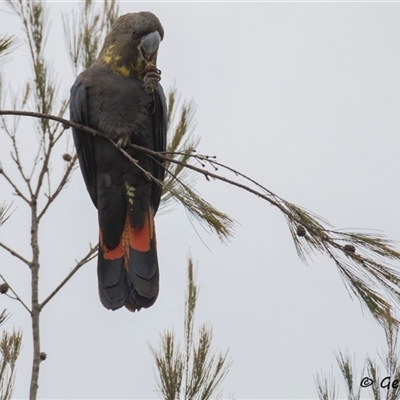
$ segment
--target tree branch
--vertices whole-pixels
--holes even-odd
[[[128,143],[128,147],[148,155],[159,162],[173,163],[201,174],[208,180],[213,179],[227,183],[260,197],[279,209],[285,216],[298,254],[302,261],[306,262],[306,256],[310,257],[312,252],[319,252],[333,259],[340,272],[355,295],[381,324],[389,306],[389,302],[380,295],[381,290],[375,290],[374,286],[382,289],[400,305],[400,272],[389,267],[386,259],[400,261],[400,253],[392,247],[394,243],[377,235],[368,235],[357,233],[347,233],[331,230],[327,221],[298,206],[283,199],[250,178],[236,170],[217,162],[214,157],[189,154],[199,161],[203,168],[200,168],[165,155],[165,153],[153,151],[134,144]],[[75,128],[93,135],[107,138],[115,146],[119,146],[103,134],[91,128],[57,117],[41,113],[31,112],[0,110],[0,115],[20,115],[53,120]],[[210,171],[204,167],[207,163],[215,170],[221,167],[255,185],[257,189],[251,187]],[[131,160],[132,156],[124,150],[119,148],[123,155]],[[146,175],[160,184],[153,176],[146,171]],[[361,255],[357,250],[363,251],[366,255]],[[374,256],[381,262],[375,261]]]
[[[16,194],[17,195],[22,198],[25,202],[29,204],[29,200],[28,199],[18,188],[13,182],[11,179],[5,172],[1,165],[0,166],[0,175],[3,175],[4,177],[14,190]]]
[[[5,243],[0,242],[0,247],[4,248],[6,250],[13,256],[17,258],[23,262],[27,265],[30,266],[31,262],[27,260],[19,254],[4,244]]]
[[[257,191],[244,185],[211,172],[205,169],[194,166],[166,156],[162,152],[158,152],[133,144],[129,143],[128,146],[134,149],[153,156],[159,159],[177,164],[190,169],[204,175],[207,178],[213,178],[243,189],[262,198],[278,208],[287,215],[287,212],[279,203]],[[106,135],[96,130],[59,117],[36,112],[32,112],[8,110],[0,110],[0,115],[16,115],[48,119],[56,121],[68,126],[70,126],[98,137],[99,136],[109,139]],[[131,160],[131,157],[124,150],[119,147],[124,156]],[[109,141],[118,147],[112,140]]]
[[[64,279],[51,293],[39,306],[41,310],[61,289],[72,277],[82,266],[89,262],[97,256],[98,246],[94,246],[96,247],[91,247],[89,251],[76,265]]]
[[[30,180],[25,174],[23,170],[22,164],[20,160],[18,147],[15,134],[16,128],[14,125],[13,134],[10,130],[3,116],[2,115],[1,121],[2,119],[3,128],[10,139],[12,143],[12,147],[14,151],[14,155],[11,151],[11,157],[17,166],[18,169],[22,178],[26,184],[28,188],[30,194],[32,194],[32,192],[30,184]],[[14,104],[15,109],[16,108],[16,104]],[[18,121],[17,124],[18,126]]]
[[[43,216],[52,202],[53,202],[60,193],[68,181],[76,163],[77,159],[77,155],[75,155],[69,163],[67,168],[56,190],[51,195],[49,194],[47,203],[46,204],[41,211],[38,216],[39,221]]]

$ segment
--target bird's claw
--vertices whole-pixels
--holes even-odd
[[[147,66],[146,69],[146,74],[143,79],[146,92],[150,94],[154,92],[154,91],[158,86],[158,84],[161,79],[161,71],[154,66]]]
[[[127,145],[130,139],[128,138],[130,137],[123,137],[119,139],[118,140],[116,144],[118,148],[125,148]]]

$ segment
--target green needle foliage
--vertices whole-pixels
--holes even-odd
[[[7,57],[13,49],[15,46],[15,40],[13,36],[9,36],[3,35],[4,36],[0,36],[0,64],[9,61],[9,57],[8,59]]]
[[[14,387],[16,364],[21,348],[22,338],[22,332],[14,330],[11,334],[4,330],[0,342],[0,400],[6,400],[11,399]],[[2,36],[4,37],[0,37],[0,61],[8,61],[5,57],[10,53],[15,42],[12,37]],[[11,214],[10,213],[11,204],[2,203],[4,204],[0,204],[0,227],[7,221]],[[8,318],[7,310],[3,310],[0,315],[0,327],[4,324]],[[5,295],[8,289],[7,285],[3,284],[0,287],[0,293]]]
[[[298,255],[304,261],[314,253],[318,252],[328,256],[334,261],[350,293],[354,294],[368,309],[381,325],[385,324],[387,311],[391,309],[391,298],[398,306],[400,302],[400,271],[390,263],[394,261],[400,262],[400,253],[394,249],[394,241],[390,240],[378,233],[369,233],[349,232],[338,230],[332,230],[330,226],[326,221],[295,205],[284,201],[283,205],[287,211],[285,214]]]
[[[10,204],[2,203],[4,204],[0,204],[0,227],[6,222],[11,215],[10,212],[11,204]]]
[[[17,360],[20,353],[22,341],[22,333],[15,329],[11,334],[4,330],[0,342],[0,400],[6,400],[11,399],[14,388],[14,384]],[[0,327],[8,319],[8,315],[4,309],[0,316]]]
[[[167,150],[167,154],[184,163],[188,163],[190,159],[190,153],[195,152],[201,139],[193,134],[195,126],[194,117],[196,107],[193,102],[185,102],[181,105],[179,115],[177,110],[180,102],[176,89],[172,89],[167,95],[167,106],[168,110],[167,119],[168,138]],[[176,178],[188,181],[189,177],[193,181],[195,178],[193,172],[187,169],[182,165],[172,163],[169,161],[165,161],[165,168],[169,171],[166,175],[163,186],[162,197],[162,208],[167,209],[175,204],[173,195],[171,189],[179,189],[179,184]]]
[[[158,388],[165,400],[183,399],[188,400],[203,400],[218,397],[217,389],[229,371],[231,364],[227,357],[229,352],[216,354],[211,348],[213,333],[211,325],[202,324],[199,329],[197,343],[194,334],[194,319],[198,293],[198,288],[194,280],[193,262],[189,258],[188,265],[188,284],[185,305],[184,336],[184,344],[183,348],[178,344],[173,331],[166,331],[161,337],[159,350],[154,349],[149,343],[150,349],[154,358],[159,375]]]
[[[78,15],[73,11],[71,16],[67,14],[63,14],[63,23],[66,42],[73,68],[76,75],[93,64],[101,48],[105,36],[119,15],[119,7],[115,0],[104,0],[103,5],[100,9],[96,7],[94,0],[86,0],[80,4],[81,9]]]
[[[168,141],[166,155],[173,160],[178,162],[165,161],[166,173],[165,180],[163,184],[161,210],[170,210],[176,203],[181,203],[185,208],[195,219],[215,232],[223,242],[233,235],[233,229],[234,221],[226,214],[217,209],[205,200],[193,189],[195,178],[194,171],[185,167],[185,165],[190,165],[193,160],[192,155],[195,153],[200,141],[199,137],[193,134],[195,124],[194,120],[195,106],[193,102],[185,102],[181,105],[179,115],[177,111],[180,102],[176,90],[172,89],[167,95],[168,109],[167,123],[168,129]]]
[[[317,374],[317,375],[314,379],[316,388],[317,390],[318,398],[321,400],[336,400],[337,398],[336,386],[334,378],[332,376],[326,377],[322,377],[321,375]]]

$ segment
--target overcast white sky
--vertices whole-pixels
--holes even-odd
[[[337,228],[373,228],[382,230],[393,239],[400,240],[400,156],[400,3],[159,3],[121,2],[121,13],[149,10],[158,15],[166,32],[158,57],[164,89],[177,85],[182,97],[197,102],[197,133],[201,138],[200,150],[254,178],[279,195],[328,219]],[[318,256],[307,267],[298,258],[287,226],[280,212],[256,197],[220,183],[210,183],[199,177],[196,187],[205,198],[237,220],[235,239],[225,246],[194,223],[201,241],[183,209],[156,218],[162,283],[159,299],[152,308],[133,314],[123,309],[114,313],[103,309],[98,299],[95,261],[84,267],[44,310],[41,321],[42,349],[49,357],[42,363],[39,393],[42,399],[96,398],[101,399],[156,398],[153,360],[147,343],[157,346],[160,332],[173,328],[181,340],[187,257],[189,251],[198,266],[197,281],[201,287],[196,320],[214,323],[214,348],[229,349],[234,363],[223,385],[225,397],[232,393],[236,398],[316,398],[313,376],[318,371],[333,371],[342,387],[341,397],[346,396],[333,353],[339,349],[356,355],[359,375],[365,354],[373,355],[384,346],[384,333],[369,314],[362,311],[358,302],[350,299],[333,262]],[[42,255],[41,296],[42,300],[97,239],[97,218],[78,170],[71,182],[45,219],[41,232]],[[79,2],[49,2],[52,25],[46,48],[65,96],[75,79],[69,65],[61,24],[61,13],[79,9]],[[31,370],[30,320],[22,306],[2,296],[0,304],[14,314],[5,327],[20,326],[24,332],[24,348],[19,361],[15,398],[27,397]],[[8,223],[0,230],[0,239],[29,257],[28,211],[16,200],[17,209]],[[20,295],[29,303],[29,271],[2,251],[0,269]],[[21,45],[3,69],[12,90],[21,88],[30,72],[26,45]],[[0,32],[22,36],[19,23],[0,3]],[[8,157],[8,142],[1,136],[0,155],[4,168],[13,168]],[[0,180],[0,202],[15,199],[4,179]],[[22,153],[28,161],[32,156],[32,146],[25,144]],[[57,172],[64,168],[62,158],[51,167]],[[20,132],[21,139],[33,134],[28,130]],[[363,388],[364,399],[370,397]]]

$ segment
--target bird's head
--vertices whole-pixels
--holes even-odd
[[[111,30],[106,37],[103,47],[98,58],[98,62],[109,64],[113,71],[126,77],[134,77],[143,80],[147,70],[156,69],[157,55],[159,45],[164,35],[164,31],[160,22],[156,16],[149,12],[141,12],[137,13],[130,13],[119,17],[113,25]]]

